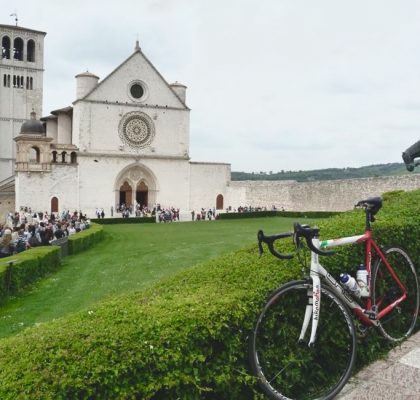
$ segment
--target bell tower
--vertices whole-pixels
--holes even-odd
[[[1,46],[0,63],[0,187],[2,181],[14,175],[14,170],[16,155],[14,138],[19,134],[22,123],[29,119],[31,112],[42,115],[44,61],[44,40],[46,33],[18,26],[0,24],[0,42]]]

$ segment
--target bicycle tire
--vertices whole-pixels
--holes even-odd
[[[413,262],[404,250],[398,247],[394,246],[383,250],[384,255],[401,282],[407,289],[407,298],[395,307],[391,312],[380,319],[378,327],[383,336],[391,341],[400,341],[411,335],[415,327],[419,309],[419,286],[416,271]],[[378,313],[386,307],[391,304],[403,294],[403,291],[392,277],[381,258],[377,257],[374,262],[372,270],[372,280],[371,284],[372,302],[376,307]]]
[[[266,303],[258,317],[253,330],[250,335],[249,348],[250,363],[252,371],[264,393],[272,400],[287,399],[331,399],[341,390],[350,377],[355,362],[357,341],[354,324],[350,313],[346,305],[327,287],[322,287],[320,315],[315,346],[310,349],[307,343],[303,344],[298,342],[308,297],[308,289],[312,290],[312,282],[307,280],[289,282],[276,290],[268,297]],[[310,324],[304,337],[307,341],[311,331]]]

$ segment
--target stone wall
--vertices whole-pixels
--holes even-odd
[[[285,210],[294,211],[342,211],[351,209],[359,200],[369,197],[381,195],[385,192],[399,190],[414,190],[420,188],[420,174],[411,174],[407,175],[356,179],[308,182],[284,181],[232,181],[229,185],[226,205],[235,208],[242,206],[266,207],[270,208],[274,205],[279,209],[283,206]]]

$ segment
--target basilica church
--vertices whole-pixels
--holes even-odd
[[[132,53],[107,76],[101,79],[92,72],[86,71],[75,76],[75,97],[73,105],[51,111],[50,115],[42,116],[44,32],[7,25],[0,25],[2,52],[0,70],[2,79],[0,111],[1,148],[0,153],[0,198],[3,208],[8,205],[11,210],[23,207],[54,212],[65,210],[81,210],[91,216],[98,207],[108,210],[122,204],[131,205],[138,204],[152,208],[158,203],[163,207],[176,207],[185,213],[203,208],[224,209],[227,188],[230,181],[230,164],[191,161],[189,153],[189,125],[190,111],[186,102],[186,86],[177,82],[169,84],[145,55],[137,42]]]

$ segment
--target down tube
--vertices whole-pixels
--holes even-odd
[[[325,281],[330,289],[342,300],[346,303],[348,307],[352,310],[358,309],[358,313],[363,311],[362,307],[354,300],[351,296],[333,277],[321,264],[318,264],[318,269],[319,275],[324,277]]]

